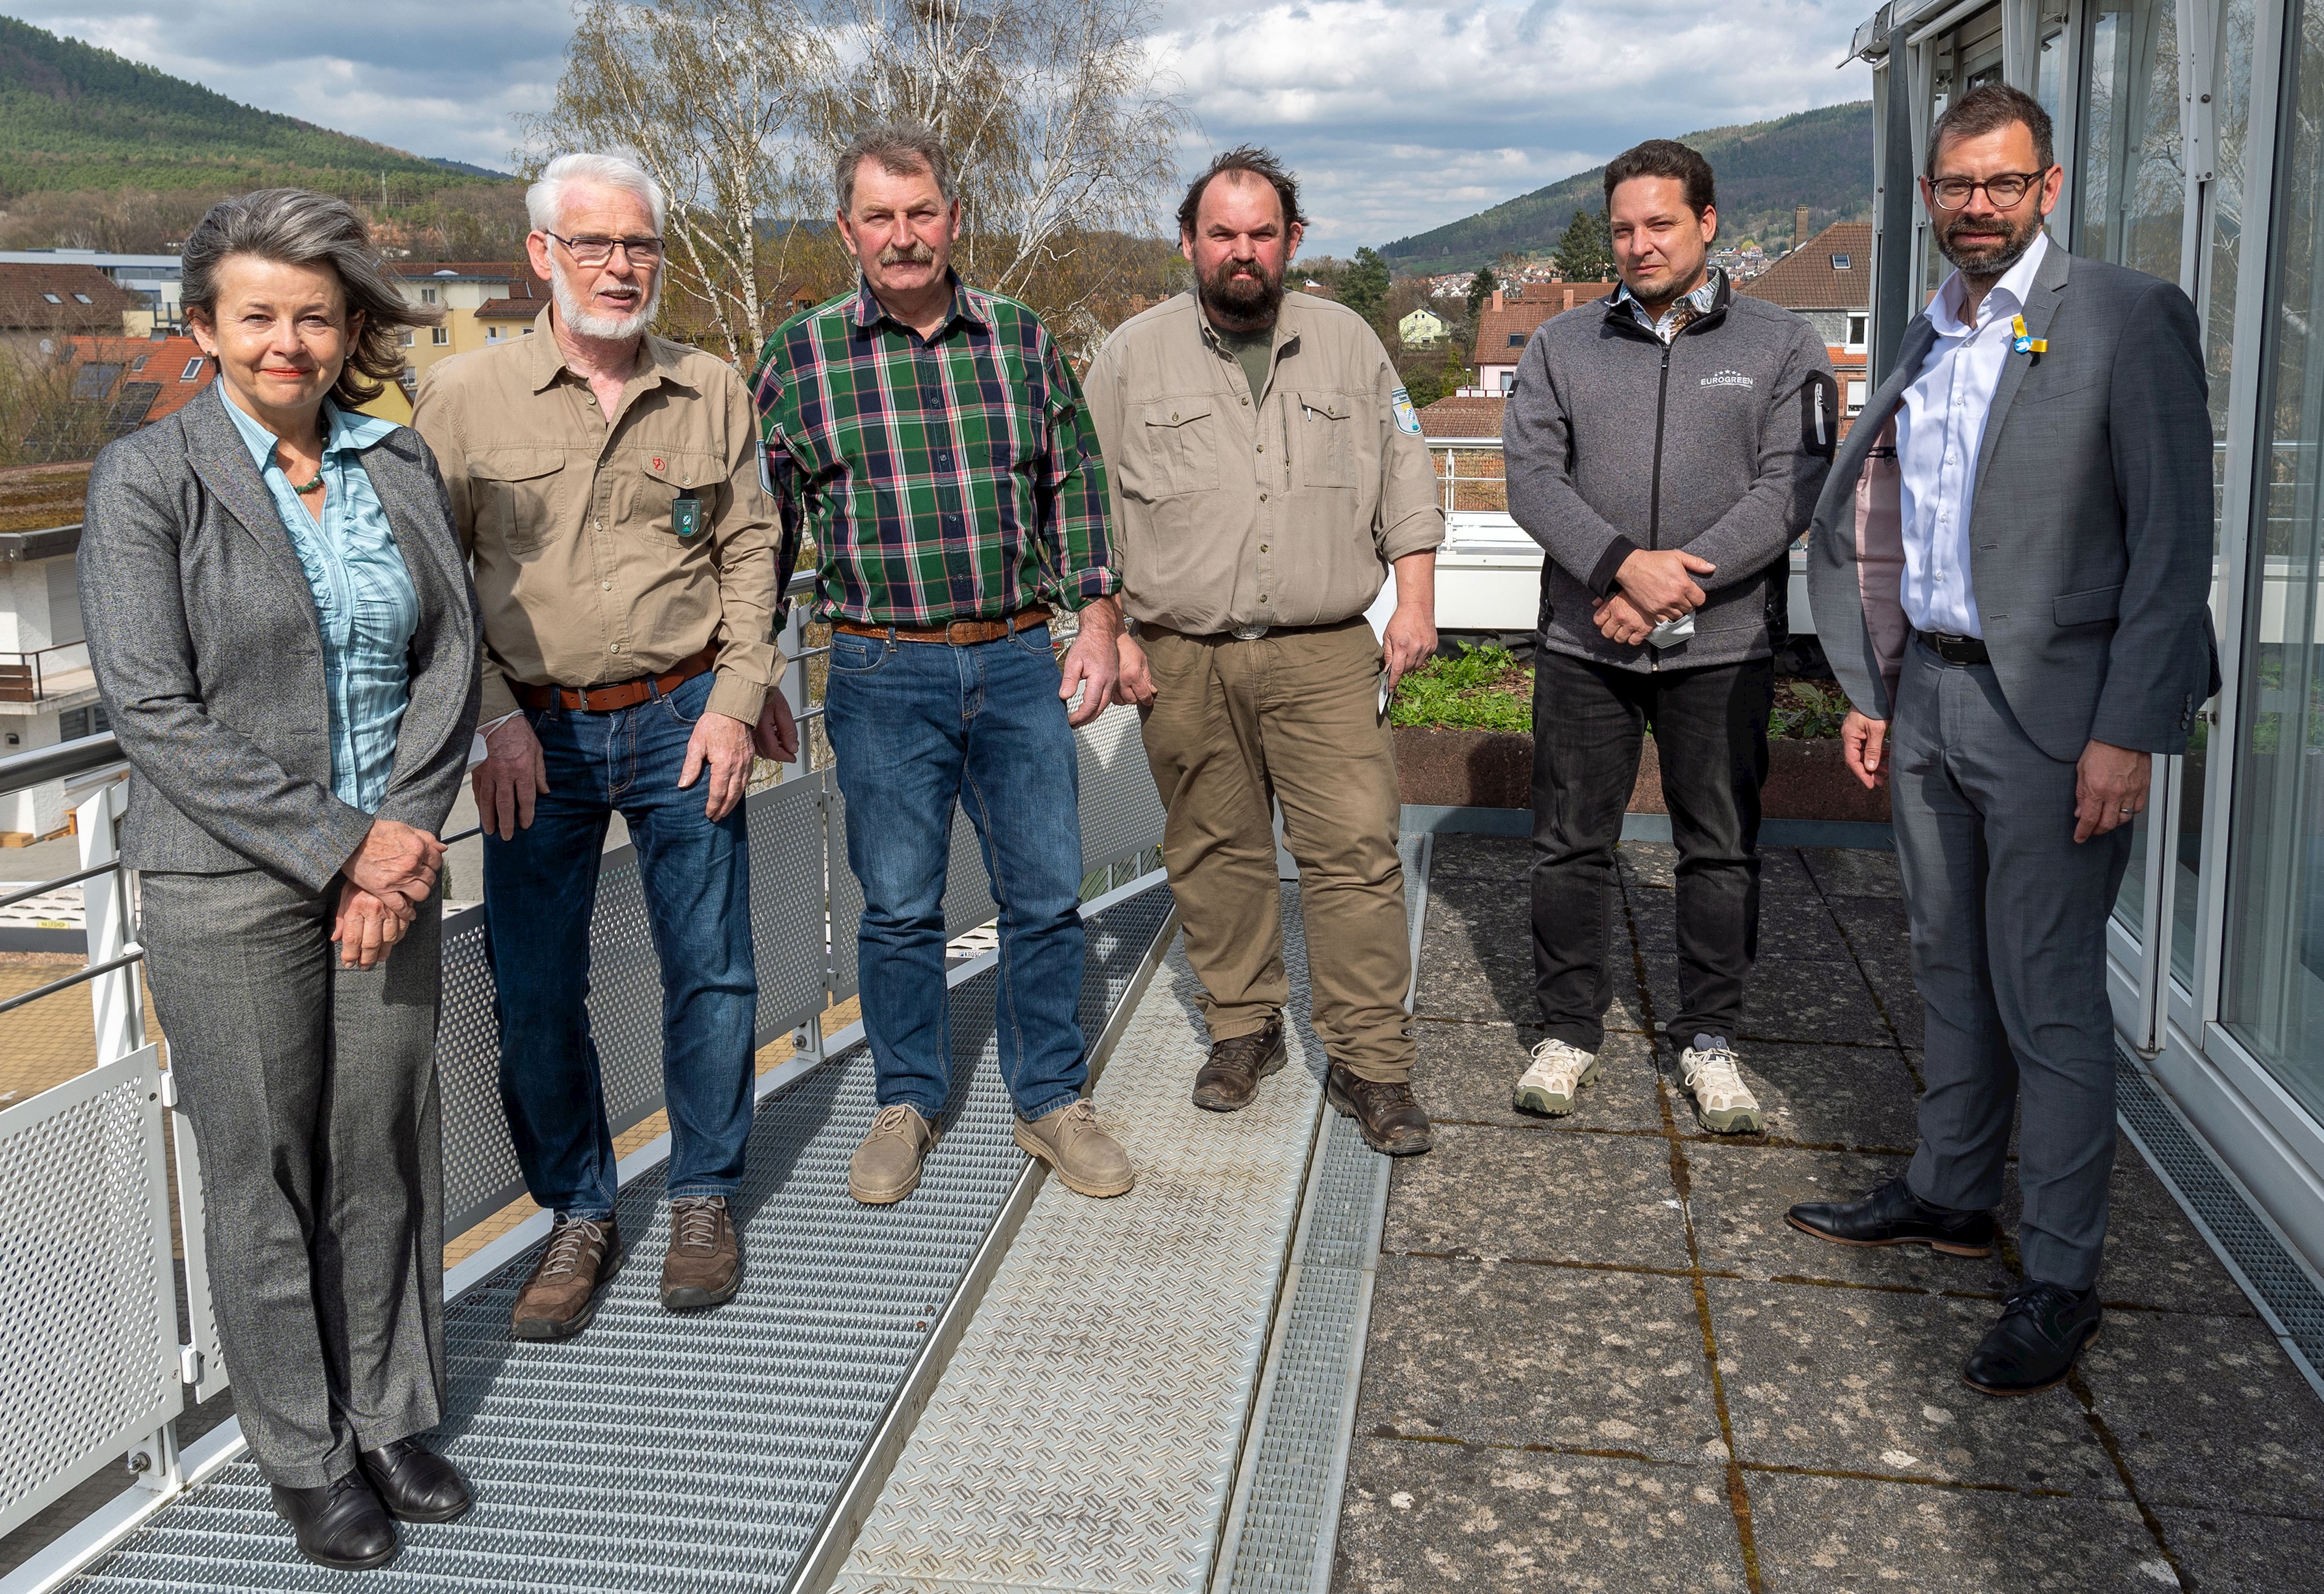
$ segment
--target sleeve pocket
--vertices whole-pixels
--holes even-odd
[[[2058,627],[2067,627],[2094,623],[2115,619],[2118,613],[2121,585],[2061,594],[2053,600],[2053,619]]]

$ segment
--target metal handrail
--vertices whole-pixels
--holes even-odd
[[[0,1001],[0,1017],[48,996],[113,972],[128,967],[142,961],[143,954],[142,945],[133,943],[122,955],[104,963],[88,966],[70,974]],[[115,866],[107,864],[106,871]]]
[[[109,731],[50,746],[0,758],[0,795],[54,779],[68,779],[124,760],[115,734]]]

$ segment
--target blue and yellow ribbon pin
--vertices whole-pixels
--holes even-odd
[[[2042,354],[2047,351],[2047,340],[2032,338],[2024,318],[2022,314],[2013,317],[2014,351],[2018,354]]]

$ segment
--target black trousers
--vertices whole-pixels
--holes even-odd
[[[1531,901],[1536,997],[1548,1035],[1595,1052],[1614,990],[1608,941],[1618,898],[1614,853],[1648,728],[1656,741],[1663,791],[1678,853],[1675,895],[1679,1009],[1666,1024],[1674,1046],[1689,1046],[1699,1032],[1734,1039],[1740,1032],[1745,978],[1757,954],[1759,863],[1756,850],[1774,676],[1772,661],[1646,672],[1615,668],[1544,650],[1536,655]]]

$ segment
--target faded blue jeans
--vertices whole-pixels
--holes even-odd
[[[1071,1103],[1086,1084],[1086,1053],[1077,1014],[1086,945],[1077,905],[1082,871],[1077,757],[1047,628],[1041,625],[973,647],[834,634],[825,714],[846,810],[848,858],[865,900],[857,943],[862,1014],[875,1064],[879,1105],[908,1103],[933,1122],[950,1096],[951,1070],[943,906],[955,800],[975,825],[1001,921],[996,1018],[1000,1067],[1020,1117],[1032,1120]]]
[[[542,748],[550,790],[537,799],[533,822],[505,843],[488,831],[483,841],[487,944],[497,987],[501,1095],[529,1193],[545,1209],[597,1221],[612,1215],[617,1191],[616,1159],[586,1005],[591,963],[590,930],[610,813],[622,812],[636,848],[642,893],[662,979],[663,1073],[672,1144],[666,1184],[669,1196],[730,1195],[739,1187],[752,1119],[756,981],[750,912],[745,804],[715,825],[705,816],[709,773],[678,789],[687,743],[714,685],[710,671],[632,708],[613,712],[525,711]]]

